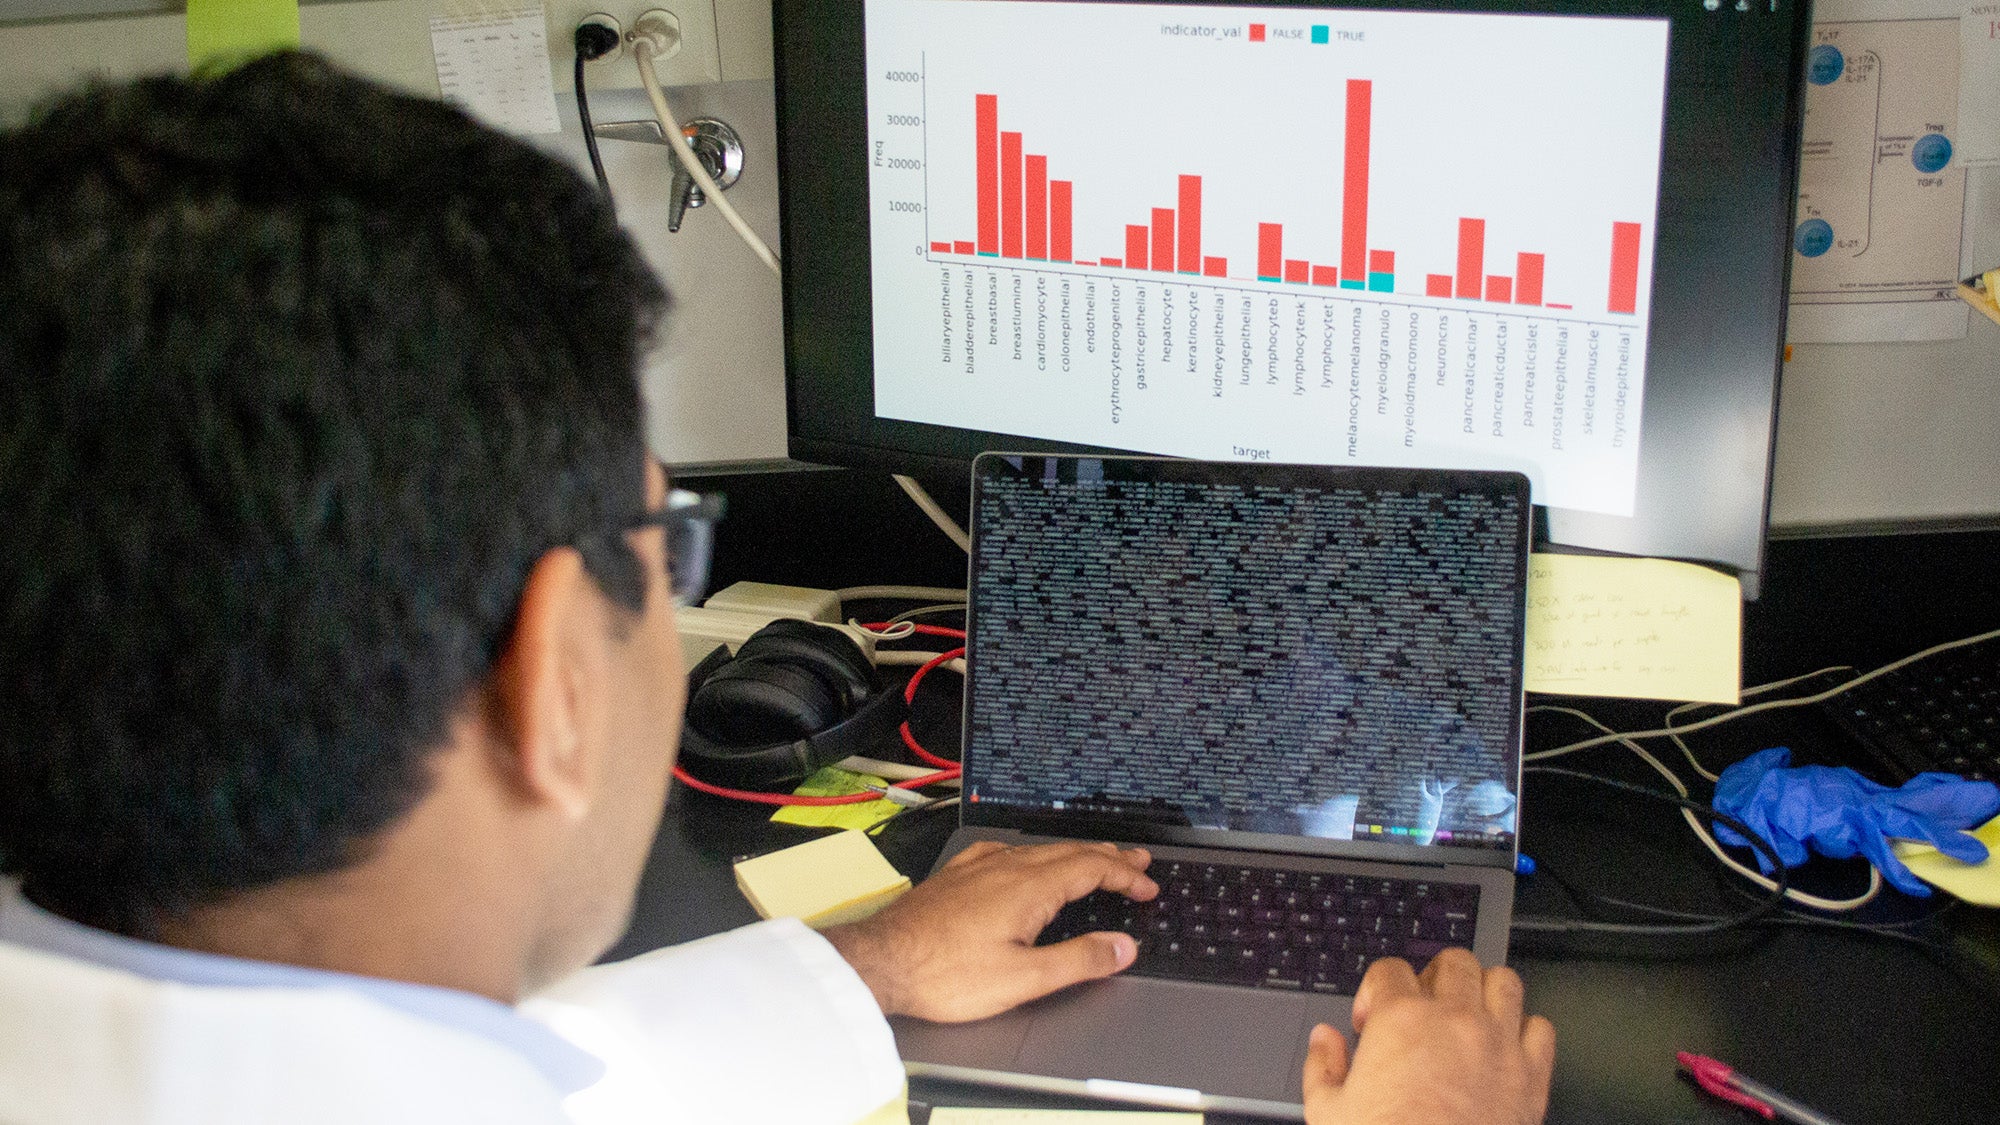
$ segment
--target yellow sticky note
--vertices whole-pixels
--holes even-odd
[[[960,1105],[941,1105],[930,1111],[930,1125],[1202,1125],[1201,1113],[1154,1113],[1150,1111],[1126,1109],[969,1109]]]
[[[227,66],[281,50],[297,48],[300,44],[299,0],[188,0],[186,15],[188,58],[191,69],[212,63]]]
[[[819,806],[782,806],[770,818],[771,822],[813,827],[831,827],[865,830],[897,814],[903,808],[883,798],[850,804]],[[866,784],[885,785],[884,779],[829,766],[814,772],[793,791],[796,796],[840,796],[861,792]]]
[[[910,1125],[909,1106],[907,1088],[892,1100],[863,1118],[853,1125]]]
[[[762,918],[796,917],[817,930],[865,918],[910,888],[911,881],[893,868],[864,833],[847,830],[734,864],[737,886]]]
[[[1900,840],[1893,845],[1896,854],[1914,874],[1925,881],[1965,901],[1988,907],[2000,906],[2000,861],[1994,857],[2000,854],[2000,816],[1971,831],[1973,835],[1984,843],[1992,854],[1983,863],[1969,864],[1945,855],[1930,845]]]
[[[1530,559],[1526,628],[1526,689],[1559,694],[1739,703],[1741,668],[1741,590],[1737,578],[1692,564],[1656,559],[1536,554]]]

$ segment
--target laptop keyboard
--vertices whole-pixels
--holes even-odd
[[[1369,963],[1383,956],[1403,957],[1418,969],[1446,946],[1471,946],[1479,892],[1476,886],[1452,882],[1375,878],[1218,864],[1156,860],[1147,872],[1162,888],[1155,901],[1137,904],[1116,893],[1099,892],[1067,905],[1037,941],[1043,945],[1092,931],[1121,930],[1137,938],[1140,954],[1128,973],[1173,979],[1353,996]]]

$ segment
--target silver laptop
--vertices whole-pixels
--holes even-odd
[[[1349,1030],[1353,990],[1370,960],[1397,953],[1420,965],[1445,945],[1468,945],[1486,965],[1503,962],[1512,907],[1522,712],[1523,626],[1531,512],[1527,479],[1518,473],[1194,462],[1163,458],[986,454],[975,461],[962,823],[942,859],[981,839],[1026,843],[1078,838],[1146,845],[1164,894],[1151,905],[1098,894],[1068,907],[1043,939],[1120,928],[1140,938],[1134,969],[972,1025],[896,1021],[898,1043],[911,1074],[1194,1109],[1297,1118],[1308,1029],[1321,1020]]]

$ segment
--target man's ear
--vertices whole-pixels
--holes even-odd
[[[523,800],[550,804],[572,818],[582,816],[590,804],[594,765],[588,736],[592,685],[602,681],[588,666],[593,657],[590,631],[602,609],[589,597],[594,587],[575,548],[559,547],[539,557],[525,583],[511,634],[494,670],[489,691],[495,750],[504,759],[495,764],[516,785]]]

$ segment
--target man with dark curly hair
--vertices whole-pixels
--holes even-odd
[[[636,370],[667,298],[590,187],[562,165],[439,104],[390,93],[293,53],[213,76],[94,87],[53,104],[0,143],[0,874],[0,1122],[862,1121],[898,1115],[903,1081],[883,1012],[971,1020],[1131,964],[1131,939],[1102,933],[1039,949],[1032,939],[1063,902],[1102,888],[1150,898],[1145,853],[1082,845],[973,851],[867,922],[819,934],[782,920],[614,965],[585,969],[622,932],[663,805],[685,690],[672,606],[699,582],[690,518],[645,450]],[[1362,1120],[1418,1108],[1427,1121],[1535,1120],[1545,1099],[1554,1040],[1544,1021],[1522,1019],[1519,979],[1451,954],[1416,978],[1398,961],[1371,974],[1356,1009],[1368,1029],[1351,1070],[1340,1035],[1317,1033],[1304,1090],[1314,1120]]]

